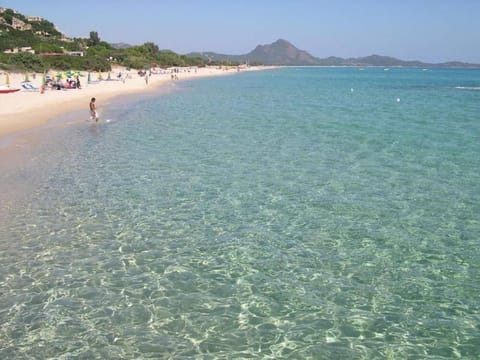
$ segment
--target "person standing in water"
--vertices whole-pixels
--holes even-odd
[[[89,104],[90,109],[91,119],[96,121],[97,123],[98,121],[98,114],[97,114],[95,101],[96,101],[95,97],[93,97],[92,99],[91,97],[90,106]]]

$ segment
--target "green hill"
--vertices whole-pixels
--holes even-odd
[[[110,44],[101,40],[97,32],[91,30],[89,38],[69,38],[57,30],[54,24],[48,20],[21,14],[12,9],[0,9],[0,69],[28,71],[43,71],[49,69],[65,70],[70,69],[98,71],[110,71],[112,63],[138,69],[144,69],[156,65],[167,67],[172,66],[202,66],[211,62],[205,59],[188,57],[168,50],[160,50],[156,44],[150,42],[137,46],[132,46],[125,44]],[[70,56],[73,51],[84,56]],[[31,48],[30,52],[22,52],[22,48]],[[4,54],[5,50],[16,53]],[[222,64],[222,62],[214,62],[214,64]]]

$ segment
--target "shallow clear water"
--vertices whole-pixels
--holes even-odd
[[[34,148],[27,164],[1,174],[1,185],[11,193],[0,201],[0,358],[128,359],[133,358],[206,358],[425,359],[476,358],[480,352],[480,95],[480,71],[401,69],[348,69],[298,68],[249,73],[176,84],[177,91],[111,107],[104,115],[113,121],[96,126],[79,120],[45,135],[46,142]]]

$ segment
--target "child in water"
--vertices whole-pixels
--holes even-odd
[[[94,120],[94,118],[97,123],[98,121],[98,115],[96,110],[96,106],[95,101],[97,100],[93,97],[94,98],[91,98],[90,104],[89,108],[90,107],[91,120]]]

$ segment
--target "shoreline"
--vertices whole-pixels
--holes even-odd
[[[122,72],[128,77],[123,81],[110,81],[104,80],[97,83],[87,83],[86,77],[80,78],[83,84],[80,89],[62,90],[48,90],[43,93],[39,91],[31,92],[23,91],[7,94],[0,94],[0,141],[17,133],[45,125],[55,118],[67,113],[84,109],[88,115],[88,104],[91,97],[96,97],[99,105],[99,109],[107,106],[116,97],[126,95],[148,93],[152,93],[162,87],[180,80],[190,80],[198,78],[231,75],[241,72],[272,69],[274,67],[252,67],[240,71],[236,68],[205,67],[207,68],[179,68],[176,81],[171,79],[171,73],[152,74],[147,81],[132,70],[128,72],[123,68],[115,68],[112,73]],[[11,88],[20,88],[25,75],[17,73],[18,74],[9,74]],[[40,89],[42,74],[36,74],[35,79],[31,80],[32,84]],[[0,75],[0,81],[4,80],[4,75]],[[105,78],[106,74],[101,75]]]
[[[39,151],[43,153],[45,144],[55,142],[57,131],[80,123],[79,118],[87,119],[90,115],[88,106],[91,97],[96,97],[100,114],[100,124],[102,120],[102,114],[108,114],[109,108],[118,101],[123,104],[137,99],[175,91],[176,83],[210,77],[233,75],[240,73],[235,69],[203,68],[190,72],[178,73],[178,80],[171,80],[171,74],[154,74],[149,78],[148,86],[144,79],[135,73],[123,83],[122,81],[105,81],[98,84],[88,84],[81,89],[61,90],[49,90],[42,94],[38,92],[20,92],[8,94],[0,94],[0,170],[2,174],[0,182],[5,194],[0,202],[0,207],[8,207],[9,202],[31,193],[36,188],[18,181],[17,177],[35,173],[38,168],[37,160]],[[10,87],[16,87],[24,80],[24,74],[10,75]],[[276,67],[253,67],[242,71],[256,71],[274,69]],[[38,87],[42,77],[37,74],[36,79],[31,82]],[[5,215],[0,210],[0,219]],[[0,82],[4,75],[0,74]]]

